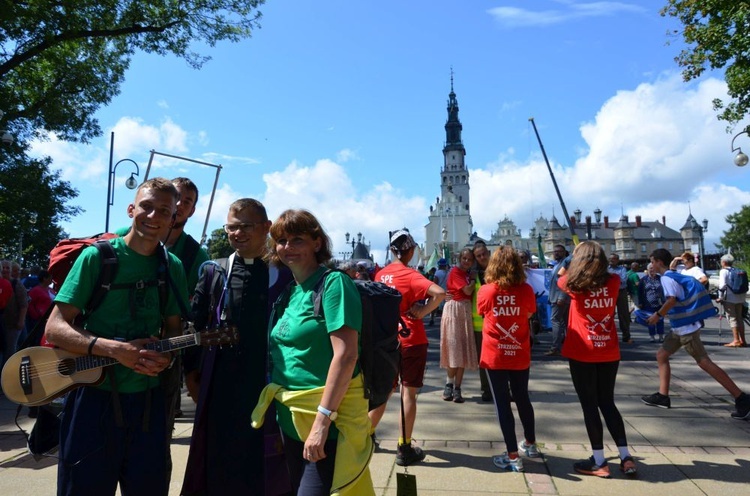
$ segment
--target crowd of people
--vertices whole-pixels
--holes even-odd
[[[106,297],[94,310],[88,307],[102,269],[102,254],[95,246],[82,251],[58,293],[51,293],[49,272],[40,269],[23,280],[18,265],[3,260],[0,284],[5,359],[17,349],[25,332],[53,305],[43,340],[49,344],[80,355],[99,355],[117,360],[100,385],[75,388],[66,396],[62,419],[58,473],[58,495],[111,495],[165,495],[173,478],[169,443],[179,411],[181,380],[197,405],[188,459],[180,494],[306,495],[374,495],[368,467],[379,425],[388,404],[368,405],[359,360],[363,312],[355,279],[376,281],[399,291],[402,323],[410,331],[399,335],[401,369],[392,389],[403,399],[395,463],[404,467],[424,461],[427,453],[413,442],[419,390],[423,387],[428,347],[425,323],[440,320],[440,367],[447,370],[442,399],[463,404],[463,373],[479,369],[481,401],[493,403],[507,451],[491,459],[497,468],[522,473],[524,457],[538,457],[534,410],[529,393],[532,344],[541,304],[529,280],[532,255],[505,245],[491,253],[484,241],[461,250],[453,268],[442,258],[432,274],[410,267],[418,245],[406,227],[389,233],[390,263],[375,273],[365,264],[346,263],[331,272],[332,243],[319,220],[309,211],[290,208],[271,221],[262,203],[247,197],[231,203],[223,226],[233,253],[215,261],[183,230],[198,201],[198,188],[188,178],[153,178],[141,184],[127,211],[133,222],[110,241],[118,260],[117,270]],[[578,474],[609,478],[610,472],[604,450],[604,423],[615,444],[623,473],[633,477],[638,471],[614,395],[622,343],[630,343],[630,311],[662,343],[657,353],[659,392],[641,398],[648,405],[669,408],[669,357],[682,347],[735,398],[734,419],[750,419],[750,399],[708,355],[700,340],[706,277],[689,252],[674,259],[666,249],[655,250],[645,273],[622,267],[616,254],[606,255],[599,243],[584,240],[570,254],[563,245],[554,246],[549,298],[552,344],[546,355],[566,357],[592,453],[572,466]],[[187,321],[198,331],[231,327],[240,337],[234,346],[186,349],[184,353],[162,352],[152,347],[157,340],[185,334]],[[722,258],[720,297],[733,329],[733,346],[746,346],[743,318],[744,296],[727,291],[731,254]],[[515,404],[524,437],[517,438],[511,402]],[[671,331],[665,334],[664,318],[671,321]]]

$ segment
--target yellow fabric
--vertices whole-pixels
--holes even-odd
[[[335,423],[339,431],[331,495],[340,496],[375,496],[369,469],[369,464],[374,448],[373,441],[369,434],[371,430],[371,423],[367,415],[368,403],[364,396],[363,380],[360,374],[352,380],[345,396],[338,409],[338,417]],[[307,439],[313,424],[321,400],[324,387],[297,391],[290,391],[272,382],[264,388],[252,413],[252,426],[257,429],[262,428],[266,410],[274,399],[287,406],[291,411],[294,424],[300,439]]]
[[[481,286],[480,280],[477,274],[475,281],[475,290],[472,297],[472,317],[473,327],[475,332],[482,332],[483,326],[483,316],[477,312],[477,297],[479,290]],[[476,351],[481,354],[481,349]]]

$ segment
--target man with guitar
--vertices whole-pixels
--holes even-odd
[[[166,253],[161,244],[174,219],[178,197],[177,191],[170,181],[162,178],[153,178],[141,184],[126,212],[133,221],[129,234],[110,240],[118,262],[114,283],[94,312],[85,312],[101,269],[101,255],[97,247],[89,247],[79,256],[56,297],[55,305],[46,328],[46,336],[51,343],[69,352],[114,358],[119,363],[107,369],[106,380],[96,387],[88,386],[71,391],[66,400],[62,419],[58,471],[58,495],[114,495],[119,482],[122,495],[158,496],[167,495],[166,466],[166,432],[165,401],[158,374],[170,365],[171,355],[145,348],[161,334],[174,335],[181,333],[180,305],[178,298],[187,300],[185,274],[177,257]],[[166,265],[174,290],[159,290],[158,271]]]

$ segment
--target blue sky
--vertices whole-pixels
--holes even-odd
[[[565,0],[459,2],[443,0],[356,2],[341,0],[269,0],[262,8],[262,28],[244,42],[199,49],[214,58],[200,70],[193,70],[181,59],[140,54],[134,59],[119,96],[98,114],[105,135],[86,146],[51,139],[34,145],[36,153],[49,155],[80,194],[75,203],[87,211],[64,226],[73,237],[104,230],[110,132],[115,131],[114,161],[129,157],[140,165],[142,178],[151,150],[223,165],[208,231],[222,225],[230,202],[246,195],[263,201],[272,219],[286,208],[307,207],[320,218],[334,241],[335,252],[345,251],[344,232],[363,233],[382,264],[388,231],[407,225],[421,242],[431,205],[439,194],[446,109],[452,67],[470,173],[472,219],[479,235],[487,238],[507,214],[526,235],[535,217],[563,216],[528,118],[534,117],[569,212],[579,208],[588,216],[598,207],[613,220],[624,214],[653,221],[665,216],[670,227],[680,229],[690,210],[697,219],[708,218],[707,247],[712,247],[727,226],[723,218],[750,202],[749,171],[734,166],[726,124],[717,120],[710,102],[727,94],[721,73],[709,73],[698,81],[683,83],[674,59],[683,45],[667,32],[678,27],[673,19],[659,16],[660,1],[593,2]],[[197,238],[204,224],[214,169],[157,157],[150,176],[191,176],[201,188],[200,208],[186,228]],[[132,169],[125,162],[119,166],[110,230],[129,223],[124,211],[133,194],[123,186]],[[750,148],[746,135],[736,140]]]

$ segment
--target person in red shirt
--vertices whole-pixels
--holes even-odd
[[[428,343],[423,318],[431,313],[445,299],[445,292],[440,286],[430,281],[408,265],[413,256],[417,245],[407,229],[405,228],[390,233],[390,249],[394,257],[393,261],[377,273],[376,280],[398,290],[402,296],[400,306],[401,316],[410,332],[406,337],[399,335],[401,358],[401,379],[404,414],[404,423],[399,419],[401,437],[398,443],[396,463],[402,467],[424,460],[425,454],[421,448],[411,446],[411,437],[416,417],[417,392],[423,385],[423,377],[426,364]],[[374,431],[383,415],[387,402],[369,413]]]
[[[511,246],[505,246],[493,252],[485,272],[485,283],[479,290],[477,297],[477,310],[484,318],[482,332],[483,333],[480,366],[486,369],[502,433],[506,444],[507,452],[492,458],[497,467],[518,472],[524,471],[518,449],[530,457],[540,457],[536,444],[534,411],[529,397],[528,386],[531,355],[531,347],[529,331],[529,319],[536,310],[536,299],[533,288],[527,282],[522,259]],[[511,393],[515,402],[524,431],[524,440],[518,443],[515,431],[515,424],[511,403]]]
[[[558,286],[571,296],[567,335],[562,350],[562,355],[568,358],[571,377],[583,411],[585,425],[593,452],[591,458],[574,463],[575,472],[609,479],[610,473],[603,450],[603,428],[599,412],[603,417],[619,451],[621,470],[628,475],[636,474],[636,465],[629,452],[623,419],[614,402],[614,391],[620,356],[617,332],[614,321],[614,314],[621,283],[620,276],[607,272],[608,260],[601,246],[593,241],[585,241],[576,246],[568,271],[558,279]]]
[[[445,303],[440,325],[440,367],[447,369],[447,378],[443,394],[443,400],[458,403],[464,403],[461,388],[465,368],[474,371],[477,367],[477,352],[474,336],[472,314],[472,299],[475,288],[476,271],[472,270],[475,260],[472,249],[466,248],[460,252],[459,265],[453,267],[449,272],[446,286],[450,299]]]

